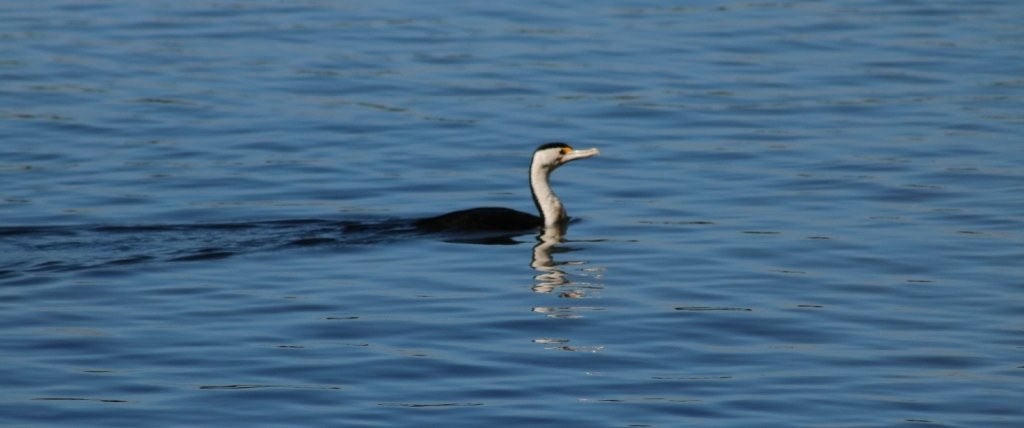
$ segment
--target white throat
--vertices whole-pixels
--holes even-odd
[[[555,226],[564,223],[567,219],[567,214],[560,200],[551,189],[549,182],[549,178],[550,174],[553,169],[547,169],[538,164],[540,162],[535,162],[531,165],[530,174],[530,184],[534,199],[538,209],[543,219],[545,226]]]

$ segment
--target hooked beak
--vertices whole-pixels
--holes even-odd
[[[574,160],[592,157],[597,155],[601,152],[596,148],[591,148],[589,149],[577,150],[573,150],[568,153],[564,154],[561,159],[561,163],[566,163]]]

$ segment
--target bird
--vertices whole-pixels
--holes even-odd
[[[534,203],[540,216],[502,207],[484,207],[461,210],[440,215],[416,220],[413,225],[419,230],[429,232],[445,232],[524,231],[532,229],[555,227],[565,228],[569,218],[561,201],[552,190],[549,182],[550,174],[558,167],[572,161],[596,156],[601,152],[596,148],[578,150],[563,142],[551,142],[540,145],[534,152],[529,170],[529,183]]]

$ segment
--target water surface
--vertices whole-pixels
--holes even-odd
[[[13,1],[0,5],[0,294],[0,424],[14,426],[267,425],[416,426],[425,424],[571,426],[1019,426],[1023,388],[1024,242],[1024,78],[1024,7],[1016,1],[981,2],[589,3],[584,8],[529,2],[485,6],[450,2],[148,2]],[[563,167],[552,178],[575,221],[560,243],[527,234],[485,241],[416,233],[406,228],[410,219],[478,205],[532,210],[525,174],[532,148],[552,139],[601,149],[603,155]]]

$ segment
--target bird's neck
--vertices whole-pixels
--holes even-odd
[[[535,165],[531,165],[530,174],[530,185],[534,201],[543,220],[545,226],[555,226],[564,223],[567,219],[567,214],[560,200],[551,189],[549,181],[551,169],[545,169]]]

